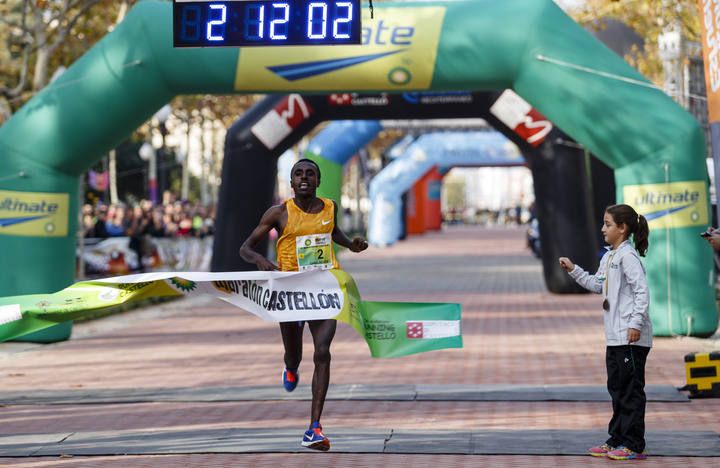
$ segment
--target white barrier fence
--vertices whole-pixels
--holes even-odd
[[[77,274],[78,278],[126,274],[143,270],[148,272],[153,271],[209,271],[212,254],[213,236],[202,238],[156,238],[146,237],[140,238],[118,237],[103,239],[83,238],[83,245],[77,248]]]

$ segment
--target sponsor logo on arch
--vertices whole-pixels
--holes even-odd
[[[313,114],[313,110],[309,103],[298,94],[290,94],[284,99],[273,109],[252,126],[251,131],[268,149],[272,150]]]
[[[59,237],[66,236],[68,231],[69,194],[7,191],[0,190],[0,235],[51,237]]]
[[[553,130],[553,124],[544,116],[536,110],[527,102],[523,98],[513,91],[508,89],[503,92],[494,104],[490,107],[490,112],[529,144],[534,147],[541,145],[547,136]]]
[[[646,217],[650,228],[678,228],[696,226],[707,226],[708,220],[708,211],[707,188],[704,181],[685,181],[679,182],[655,184],[631,185],[623,187],[623,196],[624,202],[634,207],[636,211]]]
[[[235,89],[251,91],[283,91],[290,88],[301,91],[330,90],[346,91],[355,89],[370,90],[422,90],[430,87],[436,60],[438,45],[446,8],[438,6],[412,8],[384,8],[382,17],[371,20],[367,8],[363,12],[362,44],[354,46],[318,46],[294,47],[289,54],[289,49],[280,47],[245,48],[240,50],[235,82]]]

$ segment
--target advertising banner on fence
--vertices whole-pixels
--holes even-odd
[[[77,276],[93,278],[101,276],[124,275],[134,271],[138,271],[141,261],[144,271],[209,271],[212,254],[213,237],[209,236],[202,238],[188,237],[174,238],[154,238],[146,236],[138,240],[138,250],[130,249],[131,237],[115,237],[103,239],[84,239],[84,245],[77,249],[78,263],[82,260],[84,268],[83,274]]]
[[[0,298],[0,341],[5,341],[67,321],[92,317],[97,311],[125,303],[151,298],[204,294],[208,294],[253,314],[268,322],[282,322],[333,318],[351,325],[367,342],[373,357],[394,357],[440,349],[462,347],[459,304],[445,303],[362,302],[353,278],[342,270],[308,271],[306,272],[237,272],[217,273],[195,272],[162,272],[115,277],[77,283],[54,294],[30,295]]]

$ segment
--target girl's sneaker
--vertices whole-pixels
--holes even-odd
[[[615,449],[606,443],[599,446],[592,447],[588,450],[588,454],[595,457],[603,457],[607,456],[608,452],[612,451]]]
[[[614,460],[639,460],[646,459],[647,455],[644,453],[639,453],[625,447],[621,446],[613,450],[608,452],[607,457]]]
[[[330,448],[330,442],[328,438],[323,435],[321,424],[315,421],[305,433],[302,440],[301,445],[311,449],[323,451],[328,451]]]

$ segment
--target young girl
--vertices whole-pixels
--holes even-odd
[[[607,387],[612,399],[613,415],[609,424],[609,437],[604,444],[589,449],[589,455],[622,460],[645,459],[644,419],[646,402],[644,388],[646,359],[652,345],[652,326],[648,312],[649,296],[644,268],[638,255],[645,256],[648,245],[648,225],[645,218],[628,205],[621,204],[608,207],[605,212],[602,230],[605,240],[610,246],[602,258],[597,273],[591,275],[565,257],[558,258],[560,265],[583,287],[593,292],[603,295],[603,302],[606,346]],[[627,239],[632,235],[634,248]]]

